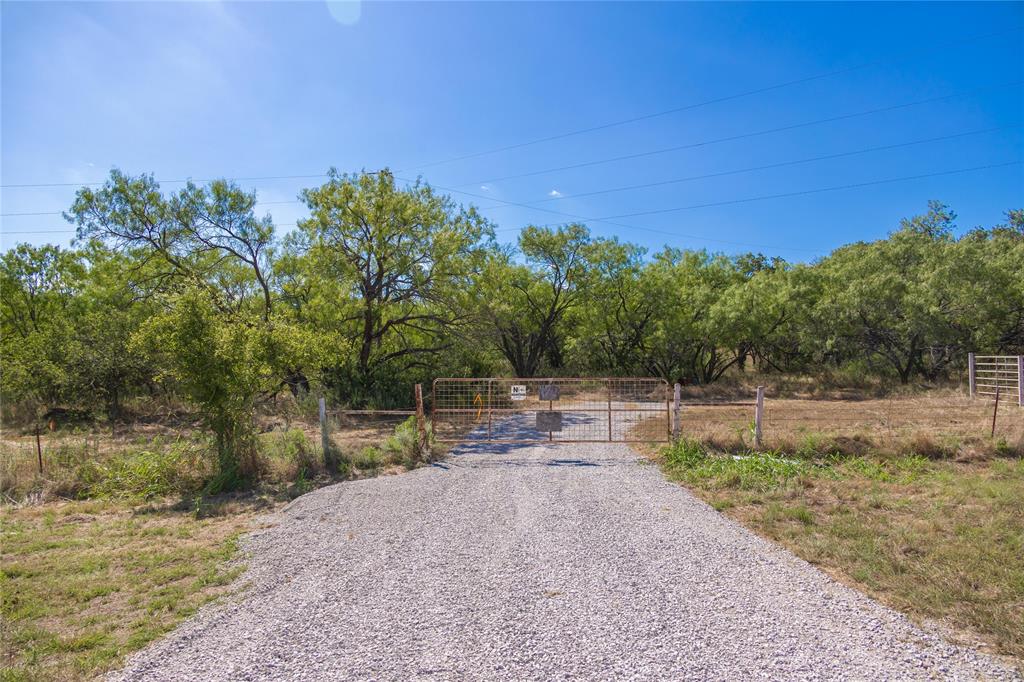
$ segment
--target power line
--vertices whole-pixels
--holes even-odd
[[[648,232],[668,235],[678,238],[684,238],[758,248],[812,252],[817,253],[821,249],[808,249],[736,242],[661,230],[617,222],[615,220],[622,218],[682,211],[703,208],[752,202],[835,191],[931,177],[936,177],[1020,164],[1020,160],[1009,162],[923,174],[821,188],[738,199],[642,212],[600,217],[589,217],[566,213],[561,214],[585,222],[594,222]],[[476,197],[485,197],[457,189],[434,185],[438,189]],[[522,228],[510,228],[496,231],[520,231]],[[499,202],[524,206],[526,205],[494,199]],[[542,227],[552,227],[559,223],[547,223]],[[407,179],[397,178],[407,183]]]
[[[951,175],[989,169],[998,168],[1022,164],[1021,159],[1008,162],[971,167],[931,173],[906,176],[806,190],[744,198],[742,199],[696,204],[686,206],[614,215],[600,218],[592,218],[593,221],[602,221],[606,219],[614,219],[668,213],[701,208],[712,207],[799,196],[871,186],[903,181]]]
[[[3,189],[26,188],[82,187],[87,186],[100,186],[105,185],[105,181],[83,182],[43,183],[9,184],[0,185]],[[232,181],[254,181],[300,179],[308,179],[326,177],[325,173],[318,174],[265,176],[235,177],[226,179]],[[193,182],[202,183],[224,178],[195,179],[190,178],[176,179],[155,180],[159,183],[169,184]]]
[[[78,231],[72,227],[68,229],[52,230],[45,229],[43,230],[24,230],[10,231],[0,229],[0,237],[12,234],[25,234],[29,235],[42,234],[68,234],[75,233]],[[274,223],[275,228],[278,227],[296,227],[298,223]]]
[[[0,213],[0,217],[36,216],[45,215],[63,215],[64,211],[47,211],[45,212],[31,212],[9,213]],[[272,205],[300,203],[303,203],[302,200],[256,201],[259,206]],[[208,182],[208,180],[199,180],[195,182]],[[157,181],[160,182],[176,182],[174,181]]]
[[[822,124],[861,117],[955,98],[984,91],[1006,88],[1020,85],[1023,81],[1015,81],[961,92],[847,114],[819,119],[746,133],[657,149],[550,168],[460,184],[459,187],[492,183],[508,180],[541,175],[662,154],[732,141],[740,140]]]
[[[598,160],[459,185],[463,187],[543,174],[636,158],[742,139],[814,125],[884,112],[957,97],[982,91],[1019,86],[1022,81],[993,85],[957,93],[848,114],[694,143]],[[499,202],[506,205],[536,208],[532,205],[567,198],[576,198],[683,182],[767,169],[902,147],[1017,127],[1019,123],[1008,126],[997,127],[854,151],[724,172],[576,194],[528,202],[516,202],[502,201],[493,197],[463,192],[459,193]],[[326,177],[327,173],[302,175],[256,176],[245,178],[229,178],[234,181],[269,179],[305,179]],[[62,211],[3,213],[0,217],[63,215]],[[303,203],[297,200],[257,201],[257,205],[277,205]],[[0,187],[46,187],[67,186],[73,183],[59,183],[40,185],[0,185]],[[186,182],[188,180],[156,180],[160,183]],[[99,185],[103,182],[74,184],[76,186]],[[399,178],[402,182],[413,183],[413,179]],[[437,187],[446,191],[457,191],[456,189]],[[196,182],[207,182],[212,180],[192,180]]]
[[[397,171],[403,172],[431,167],[503,152],[638,122],[750,96],[840,75],[882,64],[894,62],[890,59],[872,61],[855,66],[797,79],[661,111],[629,118],[540,138],[422,164]],[[958,40],[940,45],[933,45],[922,51],[914,50],[905,52],[904,56],[922,52],[927,53],[991,37],[1020,31],[1023,27],[1017,26],[1011,28]]]
[[[877,60],[856,66],[780,83],[692,104],[590,127],[465,155],[418,165],[395,172],[405,172],[501,152],[650,119],[670,114],[745,97],[847,73],[881,64],[892,63],[894,60]],[[955,41],[933,46],[926,50],[906,51],[903,56],[942,50],[951,47],[992,37],[1021,31],[1024,26],[1015,26],[1007,29],[973,36]],[[0,184],[0,189],[102,186],[106,181],[86,182],[34,183]],[[260,176],[240,176],[225,179],[233,181],[252,181],[326,178],[326,173]],[[222,178],[204,179],[183,178],[177,179],[156,180],[164,184],[195,182],[206,182]]]
[[[575,214],[535,207],[538,210],[557,215],[578,220],[597,222],[623,228],[668,235],[678,238],[687,238],[702,241],[754,248],[796,251],[811,253],[816,253],[821,250],[730,241],[674,232],[670,232],[606,220],[596,220]],[[65,234],[74,233],[73,228],[64,230],[5,231],[0,231],[0,238],[5,234]],[[493,198],[443,186],[433,185],[435,188],[468,196],[503,201]],[[518,231],[522,228],[498,229],[497,232]],[[294,222],[289,224],[275,224],[275,227],[295,226]],[[412,183],[409,179],[396,176],[402,182]],[[528,208],[532,208],[524,204],[516,204]]]
[[[568,194],[527,202],[521,205],[534,208],[537,204],[642,189],[739,174],[803,164],[907,147],[912,146],[982,134],[995,131],[1017,128],[1022,124],[1009,125],[922,139],[900,143],[872,147],[801,159],[685,177],[668,180],[637,184],[573,194]],[[481,207],[481,210],[491,210],[504,207],[509,204],[504,204],[497,206]]]
[[[855,183],[819,188],[715,202],[710,202],[670,208],[599,217],[590,217],[544,209],[538,209],[587,222],[596,222],[619,227],[691,239],[759,248],[815,252],[821,250],[736,242],[661,230],[617,222],[613,221],[623,218],[660,214],[712,207],[815,194],[933,177],[937,177],[1022,164],[1021,160],[922,174]],[[4,232],[0,234],[70,233],[75,230],[45,231],[30,231]],[[469,196],[483,197],[479,195],[452,188],[434,185],[438,189],[449,191]],[[276,225],[277,227],[296,226],[292,223]],[[409,179],[395,177],[401,181],[409,183]],[[547,223],[545,228],[558,223]],[[515,205],[517,202],[502,202]]]
[[[0,236],[15,234],[27,234],[31,235],[38,234],[63,234],[74,233],[75,229],[65,229],[61,230],[36,230],[14,231],[0,230]]]

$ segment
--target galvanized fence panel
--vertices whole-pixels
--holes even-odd
[[[557,442],[665,442],[669,439],[670,401],[668,384],[660,379],[648,378],[543,378],[521,379],[499,378],[442,378],[434,381],[432,401],[432,423],[437,439],[444,442],[483,441],[514,443]]]
[[[1017,402],[1019,406],[1024,406],[1024,356],[976,355],[972,353],[969,357],[969,378],[971,395],[994,399],[997,394],[1007,402]]]

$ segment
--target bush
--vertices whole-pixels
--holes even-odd
[[[357,453],[352,460],[352,464],[356,469],[363,470],[373,470],[380,467],[383,459],[380,449],[372,446],[367,446]]]
[[[322,468],[322,462],[315,447],[301,429],[294,428],[283,431],[278,431],[262,434],[259,440],[259,453],[264,462],[264,468],[277,480],[293,481],[306,478],[319,472]]]
[[[410,416],[396,427],[394,433],[384,441],[380,448],[382,455],[389,464],[400,465],[410,468],[416,465],[421,460],[430,460],[434,441],[432,430],[428,422],[427,427],[427,437],[428,449],[427,453],[421,453],[418,442],[419,436],[415,416]]]
[[[120,453],[103,460],[92,458],[83,461],[76,467],[70,480],[79,483],[78,497],[139,498],[145,499],[190,493],[200,489],[210,473],[208,453],[194,443],[181,442],[173,444],[167,448]]]

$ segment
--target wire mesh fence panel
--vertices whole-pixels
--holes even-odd
[[[680,437],[697,440],[724,447],[736,447],[753,444],[754,433],[755,406],[754,402],[738,404],[701,403],[690,401],[681,403],[680,416]]]
[[[766,408],[765,429],[768,437],[800,438],[817,435],[881,437],[889,436],[906,437],[921,435],[956,438],[979,436],[988,431],[992,417],[992,406],[966,397],[944,396],[940,399],[932,396],[846,401],[780,399],[768,401]],[[1001,423],[1001,430],[1011,434],[1022,432],[1024,421],[1009,413]]]
[[[972,366],[974,374],[972,381],[976,395],[993,399],[998,391],[1004,400],[1015,400],[1020,396],[1021,366],[1018,356],[980,356],[975,356]]]
[[[661,442],[669,440],[669,386],[663,380],[648,378],[581,378],[513,379],[501,378],[467,379],[444,378],[433,383],[432,418],[435,435],[441,441],[552,442]]]

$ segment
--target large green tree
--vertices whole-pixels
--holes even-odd
[[[389,170],[345,176],[332,169],[326,184],[301,192],[311,216],[299,223],[308,251],[306,273],[289,281],[289,292],[317,302],[317,321],[350,340],[355,356],[338,358],[334,379],[342,384],[342,398],[354,402],[367,402],[388,392],[378,383],[398,373],[435,362],[440,354],[452,352],[460,339],[456,331],[467,322],[466,300],[493,236],[492,226],[473,209],[465,209],[421,183],[401,188]]]
[[[817,306],[817,315],[828,322],[834,336],[845,342],[853,352],[880,358],[905,384],[917,373],[935,376],[962,350],[963,335],[957,333],[954,323],[955,305],[966,273],[945,266],[954,248],[955,215],[939,202],[932,202],[925,214],[901,221],[901,226],[886,239],[849,245],[836,250],[821,266],[825,275],[825,288]]]
[[[519,235],[519,249],[493,253],[479,278],[476,316],[481,337],[496,348],[507,361],[515,375],[521,377],[534,377],[545,363],[556,372],[562,365],[569,313],[581,303],[588,282],[592,281],[592,263],[595,245],[586,227],[576,223],[556,229],[528,226]]]

